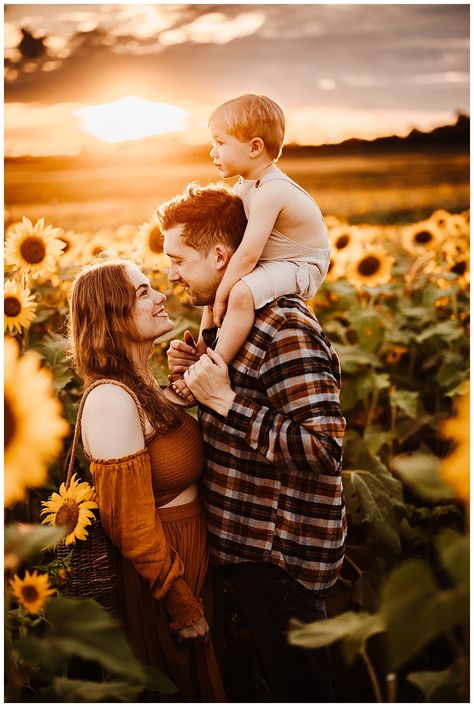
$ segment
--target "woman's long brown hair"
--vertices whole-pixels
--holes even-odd
[[[69,295],[69,345],[74,367],[87,386],[96,380],[104,378],[114,379],[125,384],[135,392],[147,416],[155,430],[163,432],[176,426],[179,418],[174,407],[164,396],[159,389],[147,384],[137,372],[131,358],[127,341],[135,338],[136,333],[131,316],[136,300],[136,292],[126,273],[127,261],[105,261],[87,267],[80,272],[74,282]]]

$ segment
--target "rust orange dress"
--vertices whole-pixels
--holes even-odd
[[[121,615],[127,635],[136,655],[143,663],[160,668],[181,690],[175,694],[159,694],[156,699],[165,702],[222,702],[226,700],[212,644],[191,646],[176,642],[175,631],[193,623],[204,614],[212,630],[212,608],[210,584],[206,579],[208,563],[207,541],[203,507],[199,499],[184,505],[159,508],[176,497],[202,474],[205,464],[202,439],[197,421],[182,410],[180,425],[162,435],[155,435],[142,451],[124,458],[104,460],[89,459],[101,517],[105,531],[120,551]]]

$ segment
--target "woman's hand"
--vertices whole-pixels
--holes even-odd
[[[197,400],[221,415],[226,417],[236,395],[231,387],[227,366],[221,355],[207,347],[207,353],[202,355],[198,361],[190,366],[184,374],[184,381]]]
[[[171,340],[167,354],[170,373],[169,378],[170,382],[181,377],[184,372],[188,369],[190,365],[196,362],[199,358],[197,351],[197,345],[188,329],[184,334],[184,341],[176,340]]]
[[[186,644],[191,645],[207,644],[209,639],[209,626],[204,616],[203,616],[190,626],[181,629],[177,634],[177,640],[180,642],[186,642]]]

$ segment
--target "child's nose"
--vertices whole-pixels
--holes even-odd
[[[213,158],[215,157],[217,153],[215,151],[215,146],[213,146],[210,152],[210,157]]]

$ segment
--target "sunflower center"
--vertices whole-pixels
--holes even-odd
[[[16,425],[16,421],[13,412],[12,408],[7,398],[5,396],[4,405],[4,441],[5,449],[8,449],[8,447],[14,437]]]
[[[66,526],[66,531],[68,535],[73,532],[77,524],[79,517],[79,508],[75,500],[65,500],[56,515],[56,524]]]
[[[159,253],[163,252],[163,243],[161,231],[157,228],[153,228],[149,234],[148,241],[149,248],[152,252]]]
[[[15,317],[19,315],[21,311],[22,307],[21,303],[17,297],[11,296],[6,296],[4,299],[4,314],[8,317]]]
[[[62,252],[65,253],[70,249],[71,245],[69,241],[64,238],[60,238],[59,240],[61,240],[65,245],[65,246]]]
[[[376,257],[371,255],[364,258],[360,263],[358,267],[358,271],[361,275],[365,277],[369,277],[375,274],[379,270],[380,266],[380,260]]]
[[[24,260],[28,263],[34,265],[42,262],[46,254],[46,248],[43,240],[36,236],[29,236],[21,243],[20,252]]]
[[[461,261],[457,263],[451,268],[451,272],[461,276],[465,274],[467,269],[467,265],[466,261]]]
[[[335,247],[339,250],[344,249],[348,244],[351,238],[347,235],[343,235],[339,237],[338,237],[335,243]]]
[[[426,244],[433,240],[433,234],[426,230],[424,230],[416,233],[414,240],[417,243],[421,245],[425,245]]]
[[[30,603],[37,601],[39,597],[39,593],[36,587],[32,585],[24,585],[21,589],[21,595],[25,602]]]

